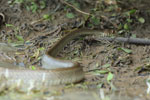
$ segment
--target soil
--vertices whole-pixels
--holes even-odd
[[[86,87],[87,91],[91,89],[99,89],[98,87],[100,84],[102,89],[106,90],[106,94],[115,91],[116,94],[136,98],[143,98],[141,99],[133,99],[136,100],[149,100],[150,98],[149,93],[147,93],[148,86],[147,85],[147,81],[149,78],[150,70],[149,66],[150,56],[150,46],[144,45],[139,45],[119,43],[111,43],[107,41],[98,41],[90,37],[84,38],[79,38],[70,42],[58,56],[62,57],[65,59],[70,59],[81,63],[86,74],[83,82],[77,84],[81,84]],[[44,53],[49,48],[65,34],[64,30],[67,31],[77,27],[78,28],[82,26],[84,19],[82,15],[74,10],[70,10],[75,13],[76,17],[71,19],[67,18],[65,14],[68,12],[62,9],[65,7],[59,0],[53,1],[53,0],[48,2],[48,5],[53,5],[34,13],[31,11],[27,11],[22,4],[14,4],[12,5],[8,4],[8,0],[1,0],[0,3],[1,7],[0,8],[1,13],[5,15],[6,19],[4,23],[1,23],[0,36],[0,41],[4,43],[11,43],[19,45],[16,47],[22,50],[17,54],[13,53],[9,51],[2,51],[0,61],[4,61],[14,63],[18,65],[27,66],[41,66],[40,59],[39,59]],[[133,24],[134,28],[128,32],[133,34],[141,38],[150,38],[150,31],[149,14],[145,13],[141,15],[144,17],[146,23],[142,24]],[[94,3],[93,1],[90,5],[90,0],[85,0],[84,2],[80,2],[83,6],[83,11],[89,11],[89,9],[93,7]],[[43,16],[45,14],[49,14],[50,12],[53,16],[53,20],[43,20],[39,21]],[[108,74],[110,72],[115,76],[111,81],[112,85],[109,84],[107,80]],[[23,36],[24,44],[18,44],[19,39],[15,36]],[[99,25],[98,28],[106,29],[104,21],[103,25]],[[100,70],[109,71],[103,74],[99,72]],[[131,52],[125,51],[123,48],[131,50]],[[14,26],[9,27],[4,24],[9,24]],[[88,4],[89,8],[85,10],[85,8]],[[46,48],[40,51],[39,48]],[[143,8],[139,9],[143,11]],[[8,57],[14,59],[8,59]],[[55,9],[58,7],[58,10]],[[54,12],[52,11],[57,10]],[[29,43],[26,42],[29,41]]]

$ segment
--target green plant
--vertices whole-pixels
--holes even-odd
[[[38,5],[34,2],[30,2],[32,3],[28,6],[29,5],[26,6],[27,10],[31,10],[33,13],[37,11],[38,7]]]
[[[34,12],[32,13],[39,11],[37,10],[41,10],[45,8],[46,8],[46,0],[41,0],[43,1],[39,0],[38,1],[36,0],[9,0],[8,3],[8,4],[12,5],[17,4],[22,4],[22,6],[28,10]]]
[[[15,40],[9,37],[8,37],[7,41],[8,43],[12,43],[14,47],[15,46],[16,46],[24,44],[24,40],[23,36],[19,35],[18,36],[19,30],[19,28],[14,26],[13,24],[5,24],[6,27],[9,27],[14,29],[14,32]]]
[[[76,16],[72,13],[67,13],[66,16],[68,18],[74,18]]]

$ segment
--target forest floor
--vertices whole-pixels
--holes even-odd
[[[16,0],[0,0],[0,13],[3,13],[6,17],[4,22],[1,22],[0,37],[0,41],[3,43],[9,43],[18,48],[25,50],[22,52],[15,52],[5,50],[1,50],[0,55],[0,61],[3,62],[16,64],[20,66],[27,66],[31,68],[36,68],[37,66],[41,66],[41,58],[45,51],[49,48],[65,34],[66,32],[75,28],[83,28],[83,27],[95,29],[106,30],[106,33],[116,36],[127,37],[150,38],[150,19],[149,21],[150,14],[148,10],[143,5],[148,5],[145,2],[139,7],[134,4],[129,5],[121,1],[116,3],[115,0],[105,0],[108,2],[103,2],[99,0],[94,1],[90,0],[80,1],[71,0],[68,2],[74,6],[69,6],[66,2],[62,2],[62,0],[49,0],[41,2],[37,0],[30,0],[34,2],[24,1],[20,2]],[[148,84],[150,84],[149,80],[150,68],[150,45],[143,45],[120,43],[115,42],[111,43],[107,41],[98,41],[91,37],[87,37],[85,38],[79,38],[70,42],[59,55],[59,56],[70,60],[77,61],[81,63],[85,72],[85,79],[81,82],[73,85],[69,85],[65,86],[70,90],[65,90],[63,89],[63,94],[70,94],[66,97],[62,96],[62,90],[61,93],[62,98],[57,98],[57,100],[73,100],[77,99],[88,100],[96,99],[97,100],[95,96],[91,97],[91,91],[95,91],[104,90],[104,94],[115,94],[114,98],[110,98],[107,100],[146,100],[150,99],[150,93],[148,93]],[[28,100],[32,98],[32,100],[38,99],[41,100],[51,100],[53,95],[47,92],[43,92],[46,94],[41,94],[37,96],[32,94],[31,97],[22,96],[22,93],[20,98],[23,100]],[[9,100],[17,100],[19,96],[13,98],[12,89],[11,91],[0,89],[0,93],[3,100],[7,99],[6,95],[10,94]],[[89,91],[90,93],[85,94],[80,90],[85,91]],[[80,98],[81,94],[86,96]],[[93,14],[89,17],[88,13]],[[80,93],[75,95],[75,92]],[[112,3],[108,1],[113,1]],[[65,91],[70,91],[68,92],[64,92]],[[51,96],[47,95],[50,94]]]

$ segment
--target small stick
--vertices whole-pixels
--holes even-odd
[[[61,2],[71,7],[77,11],[78,12],[89,16],[92,15],[92,14],[82,11],[74,6],[63,0],[60,0]],[[101,17],[105,20],[110,22],[115,28],[118,28],[117,24],[116,24],[109,20],[106,16],[103,15],[99,16]]]
[[[89,16],[90,14],[91,16],[91,14],[80,10],[74,6],[63,0],[60,0],[61,2],[73,8],[78,12]]]
[[[120,42],[132,44],[146,45],[150,45],[150,40],[149,39],[135,38],[130,37],[130,38],[116,37],[99,37],[101,38],[96,38],[94,39],[98,41],[102,40],[106,40],[111,42],[115,41],[116,42]]]

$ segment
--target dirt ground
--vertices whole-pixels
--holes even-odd
[[[78,82],[79,88],[84,88],[88,91],[95,89],[96,90],[102,89],[107,93],[105,94],[110,94],[115,91],[115,94],[133,98],[130,100],[150,100],[150,93],[147,93],[148,87],[148,82],[150,71],[150,46],[146,45],[140,45],[120,43],[111,43],[107,41],[98,41],[93,38],[89,37],[81,38],[83,37],[77,39],[70,42],[58,56],[63,58],[72,60],[77,61],[81,63],[85,72],[85,78],[80,84]],[[0,12],[4,14],[6,18],[5,22],[1,23],[0,36],[0,41],[3,43],[11,43],[18,48],[24,50],[16,54],[16,53],[9,51],[1,50],[0,61],[4,61],[10,63],[14,63],[20,66],[41,66],[40,58],[44,53],[49,48],[64,35],[66,31],[76,28],[83,27],[83,23],[87,23],[82,15],[76,11],[68,8],[70,10],[65,10],[65,5],[58,0],[54,1],[54,0],[47,2],[48,6],[44,9],[37,11],[39,12],[34,13],[25,9],[23,4],[12,4],[7,2],[10,0],[0,0]],[[139,16],[141,16],[145,19],[145,23],[143,24],[136,23],[136,21],[132,24],[133,28],[129,31],[125,31],[123,35],[120,36],[129,36],[125,33],[131,33],[128,35],[136,35],[136,37],[145,38],[150,38],[150,19],[149,21],[150,14],[141,8],[137,11],[141,11]],[[93,28],[114,30],[116,33],[120,30],[113,28],[115,27],[105,20],[101,20],[103,21],[98,25]],[[84,0],[86,1],[80,2],[83,6],[83,11],[88,12],[94,6],[95,2],[91,2],[90,0]],[[76,17],[71,19],[66,17],[65,13],[71,11],[75,13]],[[52,16],[52,20],[41,20],[44,14],[49,14],[49,12]],[[109,84],[107,80],[109,73],[113,74],[113,78]],[[121,12],[119,17],[114,18],[114,20],[123,18]],[[87,5],[90,8],[85,9]],[[106,15],[113,12],[107,12],[106,10],[107,14]],[[123,100],[122,98],[115,100]],[[52,100],[50,99],[42,99],[45,100]],[[124,10],[122,7],[122,13]],[[101,69],[104,72],[100,72]],[[131,99],[123,99],[125,100],[129,100]],[[69,100],[74,100],[73,98]],[[86,24],[84,24],[86,28]],[[109,99],[114,100],[116,99]],[[81,99],[84,100],[84,98]]]

